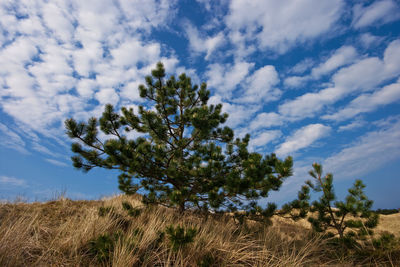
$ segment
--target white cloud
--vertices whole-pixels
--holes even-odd
[[[355,48],[351,46],[343,46],[338,49],[334,51],[330,57],[323,62],[311,69],[311,74],[303,76],[291,76],[287,77],[284,81],[284,85],[289,88],[296,88],[300,87],[310,80],[314,80],[318,79],[322,76],[330,73],[338,68],[352,63],[356,60],[358,56],[357,52]],[[301,62],[296,64],[294,68],[299,69],[299,65]]]
[[[400,72],[400,63],[399,65],[400,59],[400,39],[391,42],[388,46],[384,53],[384,75],[383,79],[398,75]]]
[[[85,119],[97,112],[99,106],[92,102],[93,97],[102,104],[112,102],[113,104],[138,100],[137,81],[143,81],[149,70],[160,58],[169,67],[177,64],[177,58],[161,56],[163,52],[159,42],[144,41],[153,28],[164,28],[168,21],[174,18],[176,1],[162,0],[139,0],[129,1],[95,0],[79,1],[0,1],[0,28],[8,30],[0,32],[0,75],[1,97],[0,108],[14,119],[16,123],[49,137],[58,138],[63,132],[63,120],[67,117],[77,117]]]
[[[116,90],[112,89],[108,88],[110,89],[103,89],[101,90],[95,94],[95,98],[101,103],[99,104],[105,104],[109,103],[113,105],[115,105],[117,104],[119,100],[119,96],[118,95],[115,91]]]
[[[379,44],[382,40],[383,42],[384,37],[380,36],[373,35],[370,33],[364,33],[360,35],[359,40],[364,47],[368,48],[374,45]]]
[[[44,134],[48,128],[48,126],[54,123],[59,121],[62,116],[61,112],[57,110],[57,107],[54,102],[51,104],[50,99],[43,98],[35,95],[31,97],[27,96],[23,98],[15,99],[2,103],[4,111],[13,117],[13,118],[40,133]],[[29,113],[26,113],[26,110],[29,110]]]
[[[374,1],[371,5],[367,6],[363,6],[362,4],[358,4],[353,7],[353,24],[352,22],[354,28],[360,28],[372,25],[383,24],[396,20],[400,18],[400,10],[399,5],[395,1],[389,0],[383,0],[379,1]]]
[[[320,35],[331,30],[339,18],[344,6],[344,1],[340,0],[322,1],[314,0],[271,1],[255,0],[235,0],[230,3],[229,12],[226,18],[226,24],[231,30],[231,37],[232,43],[236,44],[239,35],[243,35],[244,39],[239,43],[255,40],[262,49],[268,48],[278,52],[283,53],[292,46],[298,43],[303,43]]]
[[[310,58],[306,58],[298,63],[289,70],[290,73],[301,74],[305,72],[310,69],[310,68],[314,66],[315,62]]]
[[[278,74],[274,66],[270,65],[267,65],[260,68],[251,73],[251,71],[255,64],[246,62],[236,62],[232,65],[212,64],[208,66],[208,70],[205,74],[208,79],[207,83],[210,89],[215,89],[217,93],[227,99],[239,104],[251,103],[268,102],[277,100],[281,95],[281,90],[275,87],[279,82]],[[233,98],[239,94],[241,98]],[[233,92],[238,89],[234,97]]]
[[[312,77],[313,75],[316,79],[317,78],[330,72],[340,67],[348,64],[353,62],[357,57],[357,52],[355,48],[351,46],[342,46],[342,47],[336,50],[326,61],[322,63],[318,66],[312,69]]]
[[[146,44],[135,38],[131,38],[125,40],[120,44],[116,47],[110,50],[110,53],[113,59],[112,62],[113,66],[125,68],[135,66],[139,63],[148,64],[157,61],[160,57],[160,44],[156,43],[150,43]]]
[[[246,103],[268,102],[276,100],[280,97],[281,91],[275,87],[279,83],[279,79],[278,74],[274,66],[270,65],[267,65],[257,70],[248,77],[247,76],[246,81],[242,87],[243,89],[243,93],[240,93],[241,97],[235,101],[242,103]]]
[[[224,35],[221,31],[213,36],[202,38],[199,33],[197,29],[192,25],[190,23],[186,23],[185,28],[185,30],[189,40],[190,49],[196,53],[206,53],[205,59],[208,60],[215,50],[217,49],[224,44],[225,40]]]
[[[334,173],[336,177],[349,178],[361,178],[360,176],[368,173],[396,159],[400,158],[400,121],[397,119],[394,123],[390,123],[387,127],[379,130],[366,133],[365,135],[359,138],[356,142],[345,148],[338,153],[331,156],[325,159],[323,164],[326,170]]]
[[[43,16],[43,20],[45,27],[49,28],[52,32],[55,37],[63,42],[68,42],[72,39],[73,35],[74,27],[73,23],[75,22],[71,11],[71,7],[65,2],[60,1],[58,2],[50,2],[43,4],[43,7],[41,8]]]
[[[82,97],[87,99],[92,97],[93,95],[93,94],[99,86],[94,79],[82,79],[80,80],[79,80],[76,86],[76,90],[77,90],[79,95]]]
[[[69,165],[64,162],[58,160],[52,159],[46,158],[48,159],[44,159],[48,162],[54,165],[61,167],[66,167]]]
[[[140,96],[138,88],[141,83],[142,85],[142,82],[136,81],[131,81],[124,85],[120,92],[121,97],[122,97],[130,101],[142,102],[143,100]]]
[[[2,140],[0,143],[0,145],[9,148],[13,149],[19,152],[24,154],[28,154],[29,153],[26,149],[26,145],[22,138],[15,132],[10,129],[5,125],[1,123],[0,124],[0,132],[2,136]]]
[[[204,7],[207,8],[205,9],[209,11],[211,8],[211,0],[196,0],[196,2],[198,2],[200,4],[204,5]]]
[[[306,126],[305,126],[296,131],[290,136],[286,138],[285,142],[280,145],[276,151],[277,155],[284,156],[297,151],[301,149],[306,148],[319,139],[326,136],[330,133],[331,127],[320,124],[311,124]]]
[[[250,123],[248,128],[252,131],[260,130],[258,129],[268,128],[272,126],[278,126],[283,124],[284,122],[282,116],[274,112],[268,112],[270,113],[263,112],[258,114],[257,115]]]
[[[228,35],[230,41],[235,47],[233,53],[236,59],[238,59],[242,60],[249,55],[257,51],[258,50],[258,46],[248,41],[248,35],[237,30],[235,31],[230,31]]]
[[[385,118],[375,121],[371,122],[371,124],[379,128],[385,128],[385,129],[390,127],[400,121],[400,115],[392,115]]]
[[[71,67],[69,62],[70,58],[67,51],[60,49],[54,40],[48,42],[46,45],[41,47],[42,54],[40,54],[41,62],[29,62],[32,64],[24,71],[35,77],[35,85],[41,89],[36,91],[40,97],[52,97],[58,94],[67,92],[75,86],[77,81],[73,77],[73,68]]]
[[[400,100],[400,81],[386,86],[381,89],[370,94],[363,94],[359,96],[353,100],[344,108],[333,114],[325,115],[323,117],[324,119],[340,121],[348,119],[358,115],[358,114],[372,111],[376,109],[381,106],[396,102]]]
[[[46,146],[42,145],[37,142],[32,142],[30,147],[34,150],[38,152],[46,154],[53,157],[63,157],[63,155],[52,151],[48,148]]]
[[[254,63],[242,62],[236,62],[232,65],[228,65],[228,66],[216,63],[208,66],[208,70],[205,74],[208,80],[207,83],[210,89],[215,89],[219,93],[229,98],[232,92],[245,78],[249,74],[250,70],[254,65]]]
[[[34,55],[35,56],[38,52],[36,45],[28,38],[24,37],[20,37],[11,45],[7,46],[1,50],[1,62],[4,63],[6,62],[10,64],[14,67],[20,66],[20,63],[28,63]],[[4,66],[1,66],[1,72],[2,74],[11,72],[10,70]]]
[[[0,184],[2,184],[4,186],[8,186],[25,187],[26,185],[26,181],[22,179],[19,179],[14,177],[4,176],[0,176]]]
[[[400,40],[395,40],[389,44],[384,53],[383,61],[377,57],[369,57],[359,61],[347,67],[342,68],[333,75],[332,80],[332,87],[326,88],[314,93],[307,93],[284,103],[279,106],[279,112],[290,120],[296,120],[308,117],[313,117],[316,113],[321,111],[326,106],[332,104],[346,96],[353,93],[374,90],[378,85],[387,80],[395,77],[400,74],[400,64],[397,63],[400,61]]]
[[[279,130],[272,130],[268,131],[264,131],[260,133],[254,137],[251,138],[249,144],[249,148],[254,150],[256,148],[264,146],[269,143],[275,140],[281,136],[282,134],[283,133]]]
[[[128,25],[135,29],[140,29],[144,28],[145,30],[150,31],[152,27],[166,27],[169,21],[173,19],[178,11],[177,7],[176,9],[177,0],[120,0],[121,10],[126,17]]]
[[[211,11],[216,13],[219,14],[220,10],[228,4],[229,0],[222,0],[218,1],[208,0],[196,0],[196,2],[206,9],[206,10],[210,12]]]
[[[351,123],[344,125],[343,125],[338,128],[338,132],[348,131],[352,130],[357,129],[364,126],[367,123],[363,120],[358,120],[360,119],[351,122]]]
[[[310,80],[312,78],[308,75],[306,76],[292,76],[285,78],[284,83],[285,87],[290,88],[298,88],[300,87]]]
[[[315,113],[321,110],[325,106],[333,103],[339,99],[344,94],[341,88],[330,87],[322,90],[316,93],[307,93],[296,98],[296,99],[288,101],[282,104],[278,107],[279,111],[286,119],[295,120],[301,119],[314,116]]]
[[[337,88],[342,88],[348,91],[349,93],[356,90],[367,91],[372,89],[386,78],[384,71],[384,62],[376,57],[370,57],[362,60],[346,68],[341,69],[334,75],[332,80]]]

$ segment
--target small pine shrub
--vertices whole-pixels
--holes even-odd
[[[383,232],[380,236],[379,238],[373,239],[373,244],[376,249],[379,249],[388,252],[400,247],[400,240],[398,239],[392,234],[388,232]]]
[[[199,267],[203,267],[218,266],[215,258],[211,253],[208,253],[200,259],[197,263],[197,264]]]
[[[94,239],[89,242],[89,254],[95,257],[100,263],[107,264],[111,262],[115,247],[118,242],[124,242],[134,253],[135,249],[135,243],[139,241],[143,237],[144,231],[139,228],[134,228],[131,234],[131,238],[126,238],[126,237],[121,230],[115,233],[109,234],[103,234]]]
[[[116,242],[120,239],[122,234],[120,233],[115,233],[113,234],[103,234],[94,239],[89,242],[89,249],[90,255],[92,255],[96,257],[99,262],[104,263],[108,263],[111,261],[115,245]]]
[[[141,209],[135,208],[128,202],[124,201],[123,203],[122,201],[122,206],[125,211],[127,211],[128,215],[134,218],[138,217],[141,213]]]
[[[176,228],[172,225],[171,225],[167,227],[165,231],[168,236],[173,251],[177,251],[182,248],[183,248],[188,244],[193,242],[195,237],[197,234],[197,229],[190,227],[186,229],[184,227],[178,226]]]
[[[320,232],[330,237],[329,231],[333,231],[338,238],[333,238],[330,242],[333,244],[339,244],[343,249],[348,248],[354,248],[359,245],[357,241],[365,240],[367,236],[373,235],[372,229],[377,226],[379,219],[379,215],[371,210],[374,201],[368,199],[364,192],[365,185],[360,180],[356,180],[353,186],[347,191],[349,192],[344,201],[338,201],[334,191],[333,180],[333,176],[330,172],[324,176],[322,174],[322,166],[314,162],[313,169],[308,173],[314,178],[314,182],[308,180],[299,193],[297,199],[285,205],[282,210],[281,214],[288,214],[294,220],[308,216],[308,220],[316,232]],[[319,199],[313,201],[312,205],[309,204],[310,196],[310,189],[317,193],[321,193]],[[297,210],[297,213],[293,213],[292,210]],[[313,215],[308,215],[310,211]]]
[[[98,214],[100,217],[104,217],[113,212],[113,208],[108,206],[106,207],[100,207],[98,210]]]
[[[100,217],[106,217],[106,216],[114,220],[115,220],[116,224],[123,230],[127,230],[131,224],[130,220],[126,219],[123,215],[119,213],[112,207],[106,206],[108,207],[101,207],[98,209],[98,213]]]

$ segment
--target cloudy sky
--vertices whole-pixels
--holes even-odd
[[[218,1],[204,0],[190,1],[154,0],[61,0],[57,1],[1,0],[0,8],[0,199],[13,200],[18,196],[33,200],[44,200],[66,191],[67,197],[91,199],[118,193],[116,173],[103,170],[94,170],[85,175],[71,166],[69,144],[63,125],[65,118],[72,117],[81,120],[100,115],[106,102],[119,107],[129,105],[135,108],[142,103],[137,88],[159,60],[164,63],[169,74],[188,73],[196,83],[206,81],[212,94],[210,103],[223,103],[224,109],[230,116],[227,124],[235,130],[236,135],[251,134],[250,149],[261,153],[275,152],[281,157],[293,155],[295,163],[295,175],[287,181],[279,193],[273,193],[269,200],[281,202],[292,198],[304,180],[313,162],[321,162],[325,170],[334,174],[337,194],[342,197],[355,179],[363,179],[367,186],[367,195],[375,201],[375,207],[399,208],[400,138],[400,2],[396,0],[358,1],[332,0],[288,0],[282,1],[248,0]]]

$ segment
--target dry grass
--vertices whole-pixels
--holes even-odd
[[[380,224],[377,226],[376,231],[378,232],[382,232],[386,231],[391,233],[399,237],[400,237],[400,213],[395,213],[397,214],[385,215],[380,215]]]
[[[204,266],[354,266],[357,262],[353,258],[336,256],[321,238],[313,237],[306,224],[296,224],[277,219],[272,227],[265,227],[254,223],[243,226],[237,225],[231,217],[226,215],[215,215],[204,218],[197,215],[188,213],[182,216],[171,210],[160,207],[145,210],[138,218],[131,218],[122,210],[121,203],[126,200],[134,206],[142,206],[136,197],[117,196],[99,201],[73,201],[65,199],[43,203],[30,203],[0,204],[0,266],[102,266],[106,265],[117,266],[198,266],[203,260]],[[170,224],[196,227],[198,231],[194,243],[176,252],[170,249],[168,238],[160,239],[160,234]],[[116,243],[112,254],[108,263],[101,263],[90,251],[90,241],[103,234],[120,232],[124,235]],[[103,206],[111,206],[119,216],[99,216],[98,209]],[[396,261],[392,257],[384,260],[362,262],[367,265],[395,265]],[[390,216],[384,216],[382,228],[395,227],[399,222],[398,218],[391,221]]]

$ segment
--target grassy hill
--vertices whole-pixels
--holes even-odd
[[[240,225],[229,215],[211,214],[206,218],[190,212],[181,215],[172,210],[162,207],[155,207],[143,210],[137,217],[130,216],[122,208],[123,201],[129,203],[134,207],[142,206],[138,197],[117,196],[96,201],[73,201],[63,198],[43,203],[0,203],[0,266],[355,266],[400,266],[400,246],[381,249],[374,249],[370,240],[365,240],[366,248],[359,248],[362,253],[354,252],[343,255],[329,245],[329,241],[313,234],[307,221],[293,222],[280,218],[274,218],[272,226],[267,227],[254,222]],[[171,225],[197,228],[197,234],[192,242],[176,250],[171,249],[171,237],[166,234],[166,228]],[[391,215],[381,215],[381,222],[376,231],[377,233],[387,231],[400,237],[400,213]]]

